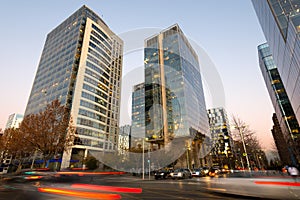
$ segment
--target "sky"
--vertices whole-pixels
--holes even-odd
[[[150,36],[153,31],[164,29],[175,23],[179,24],[186,36],[205,52],[219,76],[225,93],[225,108],[229,117],[233,115],[237,116],[247,123],[250,129],[254,130],[261,142],[263,148],[270,148],[273,141],[271,133],[273,109],[258,63],[257,45],[266,42],[250,0],[237,1],[233,0],[222,1],[218,0],[178,1],[180,0],[166,1],[159,0],[145,1],[136,0],[128,1],[119,0],[109,1],[105,0],[89,1],[75,0],[77,1],[57,0],[47,1],[33,0],[23,1],[11,0],[2,2],[0,15],[2,28],[0,33],[1,43],[0,53],[2,65],[0,69],[1,78],[0,90],[1,94],[0,103],[0,128],[4,129],[9,115],[13,113],[24,113],[46,37],[48,33],[84,4],[100,15],[113,32],[136,43],[143,45],[143,40],[136,41],[132,35],[128,37],[128,33],[139,34],[144,30],[143,34]],[[136,84],[143,78],[141,74],[143,63],[142,48],[130,49],[125,42],[123,73],[125,79],[127,74],[136,75]],[[209,94],[213,96],[215,92],[206,90],[207,107],[211,106],[209,102]]]

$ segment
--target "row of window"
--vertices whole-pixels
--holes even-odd
[[[90,48],[88,48],[88,52],[92,54],[94,56],[98,58],[105,64],[108,66],[111,64],[107,61],[107,60],[103,58],[104,57],[92,49]]]
[[[83,84],[83,89],[84,89],[100,96],[106,100],[107,100],[108,96],[101,91],[90,86],[86,84]]]
[[[91,120],[85,119],[78,117],[77,121],[77,125],[78,124],[94,128],[101,130],[105,131],[103,130],[105,130],[105,125],[103,125],[97,122],[95,122]]]
[[[109,38],[103,31],[99,29],[96,25],[92,24],[92,28],[94,29],[102,36],[111,44],[112,44],[111,40]]]
[[[93,64],[87,61],[86,62],[86,66],[94,70],[100,74],[102,74],[108,81],[109,79],[109,75],[100,68]],[[109,74],[109,71],[108,72]]]
[[[76,138],[74,142],[75,145],[79,145],[90,146],[94,147],[103,148],[103,142],[99,141],[91,140],[92,139],[80,138]]]
[[[106,115],[106,109],[102,108],[99,106],[89,102],[82,100],[80,100],[80,105],[87,108],[98,111],[99,112],[105,115]]]
[[[110,46],[109,45],[102,37],[93,30],[91,32],[91,37],[95,36],[95,37],[104,43],[105,44],[100,43],[99,46],[101,46],[110,56],[111,54],[112,47]]]
[[[52,63],[52,64],[57,65],[58,60],[60,60],[57,58],[63,58],[68,59],[70,54],[73,56],[74,55],[74,51],[76,48],[78,41],[77,39],[72,42],[73,43],[69,42],[66,46],[59,50],[54,49],[50,49],[49,52],[45,53],[43,50],[43,59],[42,59],[40,64],[41,68],[45,65],[47,66]],[[65,59],[64,61],[66,61]]]
[[[96,44],[100,45],[97,43],[101,43],[100,42],[91,36],[91,39],[93,42],[89,42],[89,46],[93,48],[102,55],[109,61],[111,61],[111,57],[104,51],[96,45],[93,43],[94,41]]]
[[[99,61],[99,60],[95,58],[90,55],[89,56],[88,54],[87,59],[93,62],[102,68],[108,73],[110,73],[110,69],[104,65],[103,64],[103,63]]]
[[[95,131],[90,129],[78,127],[76,129],[76,133],[82,135],[90,136],[99,138],[100,139],[105,139],[105,134],[98,132],[100,131]]]
[[[89,94],[83,91],[82,93],[82,97],[83,97],[90,100],[95,102],[99,104],[100,105],[104,106],[105,108],[107,105],[107,101],[106,103],[103,99],[99,99],[99,98],[94,96],[94,95]]]
[[[95,119],[97,120],[105,123],[106,122],[106,118],[100,115],[93,112],[88,111],[84,109],[79,109],[79,115],[82,115],[90,118]]]
[[[88,69],[85,69],[85,73],[95,78],[106,85],[107,87],[109,84],[110,83],[98,74]]]
[[[95,81],[94,79],[90,78],[87,76],[85,76],[84,79],[84,81],[93,85],[96,86],[102,90],[106,92],[108,92],[108,88],[105,86],[99,81]]]

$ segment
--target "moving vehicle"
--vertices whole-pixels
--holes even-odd
[[[205,170],[202,168],[197,168],[199,169],[194,169],[192,172],[192,176],[195,177],[201,177],[206,176]]]
[[[156,180],[159,179],[165,179],[171,177],[170,172],[171,174],[171,170],[162,169],[157,171],[154,173],[154,176]]]
[[[189,169],[175,169],[174,172],[171,173],[172,180],[173,179],[179,179],[192,178],[192,175]]]
[[[209,171],[208,175],[211,177],[216,177],[214,176],[220,175],[218,174],[222,171],[217,167],[212,167]]]

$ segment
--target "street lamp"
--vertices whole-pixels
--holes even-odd
[[[188,140],[187,142],[186,149],[186,155],[187,159],[186,157],[187,161],[187,168],[190,169],[190,161],[189,154],[189,150],[191,150],[190,144]]]
[[[235,125],[236,130],[237,128],[240,135],[242,142],[245,154],[246,154],[246,158],[247,164],[249,171],[251,171],[251,169],[249,161],[248,154],[247,152],[245,143],[244,138],[244,128],[247,126],[240,126],[242,127],[236,126]],[[242,128],[243,130],[240,129]]]
[[[144,160],[144,138],[142,141],[142,179],[144,180],[145,171]]]

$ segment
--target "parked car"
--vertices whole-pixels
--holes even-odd
[[[174,172],[171,173],[172,180],[173,179],[177,179],[175,178],[179,179],[177,178],[183,179],[188,178],[192,178],[192,175],[189,169],[175,169]]]
[[[171,177],[170,175],[171,171],[171,170],[162,169],[157,171],[154,173],[154,176],[156,180],[159,179],[165,179]]]

